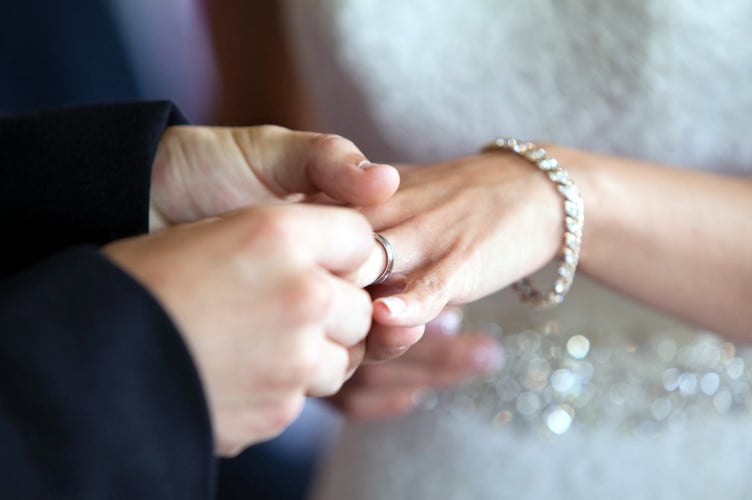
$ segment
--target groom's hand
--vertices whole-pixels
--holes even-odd
[[[150,229],[154,230],[176,223],[193,221],[243,207],[299,201],[311,198],[359,206],[373,205],[388,200],[396,191],[399,184],[399,173],[389,165],[371,164],[352,142],[337,135],[292,131],[278,126],[262,126],[238,128],[188,126],[168,127],[161,140],[153,165],[150,204]]]

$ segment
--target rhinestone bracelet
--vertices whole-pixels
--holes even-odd
[[[557,277],[551,290],[543,292],[535,288],[529,278],[524,278],[516,282],[513,287],[523,301],[541,307],[551,306],[561,303],[571,287],[579,259],[584,221],[584,204],[578,189],[564,168],[542,148],[530,142],[521,142],[514,139],[500,138],[483,148],[482,152],[496,151],[513,153],[524,158],[546,173],[549,179],[555,183],[564,200],[564,235],[562,248],[558,256]]]

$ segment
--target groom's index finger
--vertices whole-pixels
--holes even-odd
[[[338,275],[348,275],[359,269],[372,253],[374,242],[371,226],[363,216],[353,209],[338,207],[303,204],[286,206],[291,212],[290,216],[295,218],[295,237],[301,256],[306,259],[310,259],[322,267]]]

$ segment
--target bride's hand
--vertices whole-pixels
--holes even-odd
[[[501,289],[539,269],[555,256],[563,236],[563,219],[561,198],[554,185],[534,166],[513,154],[488,153],[423,167],[400,166],[401,186],[397,193],[383,205],[361,209],[376,230],[389,239],[394,249],[395,258],[393,280],[404,280],[404,291],[395,295],[377,299],[374,304],[374,319],[382,325],[407,327],[425,324],[433,318],[448,304],[467,303]]]
[[[503,350],[496,340],[489,334],[464,332],[460,334],[462,312],[459,308],[449,307],[427,325],[423,339],[402,356],[391,361],[361,365],[352,377],[330,401],[349,417],[358,420],[368,420],[397,416],[411,411],[424,392],[433,388],[453,386],[473,377],[498,370],[503,365]]]

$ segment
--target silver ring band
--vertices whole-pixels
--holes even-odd
[[[394,255],[393,248],[389,240],[379,233],[374,233],[374,238],[382,247],[385,255],[386,261],[384,268],[380,275],[370,284],[375,285],[385,282],[390,276],[394,263]]]

